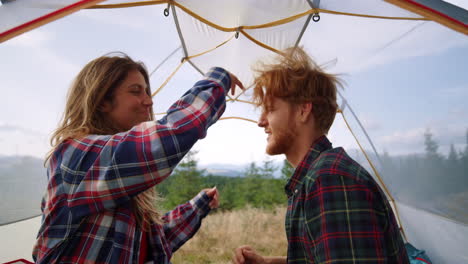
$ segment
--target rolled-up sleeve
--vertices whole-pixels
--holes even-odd
[[[201,225],[202,220],[210,211],[209,203],[211,199],[207,196],[206,192],[201,192],[187,203],[178,206],[173,210],[169,212],[163,217],[164,223],[163,228],[168,242],[173,253],[179,248],[197,232]]]

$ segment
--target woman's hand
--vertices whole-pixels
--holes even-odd
[[[233,74],[229,72],[230,77],[231,81],[231,88],[230,86],[231,94],[234,95],[235,93],[235,87],[237,86],[242,90],[244,91],[245,89],[243,85],[237,77]]]
[[[202,191],[206,192],[207,195],[211,200],[209,204],[209,207],[212,209],[214,209],[218,207],[219,205],[219,193],[216,187],[216,186],[210,189],[203,189]]]

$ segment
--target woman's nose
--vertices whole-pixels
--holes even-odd
[[[148,106],[152,106],[153,105],[153,101],[151,96],[149,95],[145,95],[145,97],[143,101],[143,104]]]

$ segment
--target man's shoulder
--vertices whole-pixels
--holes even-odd
[[[306,173],[310,176],[313,176],[314,180],[325,178],[325,177],[329,180],[336,178],[343,178],[347,181],[356,182],[364,182],[373,181],[371,176],[369,172],[360,164],[350,157],[342,147],[338,147],[323,151],[312,164],[311,169]]]

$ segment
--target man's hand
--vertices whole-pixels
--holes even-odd
[[[219,205],[219,193],[216,187],[216,186],[210,189],[203,189],[202,191],[206,192],[207,195],[211,200],[209,204],[209,207],[212,209],[217,208]]]
[[[245,90],[245,89],[243,85],[235,75],[231,73],[229,73],[231,81],[231,88],[230,86],[231,94],[233,95],[235,94],[235,90],[236,84],[241,90]]]
[[[235,254],[232,260],[234,264],[266,264],[265,260],[262,256],[258,255],[254,249],[249,246],[241,246],[235,250]]]

